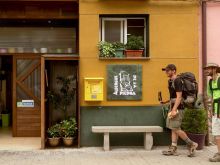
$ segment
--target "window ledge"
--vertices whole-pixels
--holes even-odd
[[[150,60],[150,57],[125,57],[121,58],[115,57],[99,57],[99,60]]]

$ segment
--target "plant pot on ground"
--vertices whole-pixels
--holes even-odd
[[[186,109],[184,113],[184,119],[183,117],[182,127],[183,129],[187,134],[189,138],[199,144],[197,150],[199,150],[203,149],[205,142],[205,138],[207,131],[208,127],[207,122],[207,112],[203,109]]]
[[[54,125],[49,128],[48,128],[47,132],[49,145],[53,147],[55,147],[59,145],[61,135],[61,131],[60,124],[56,124]]]
[[[75,118],[71,118],[68,120],[63,120],[61,123],[61,131],[63,142],[65,146],[72,146],[73,144],[76,133],[77,128],[77,124]]]
[[[8,127],[10,122],[10,115],[7,110],[5,110],[3,111],[1,117],[2,115],[2,127]]]
[[[125,53],[126,57],[143,57],[144,48],[144,44],[143,37],[139,36],[129,36],[128,39],[126,46],[126,48]]]
[[[102,41],[98,43],[99,55],[99,57],[106,58],[108,58],[115,57],[116,53],[115,55],[115,49],[112,43]]]
[[[125,45],[122,43],[118,42],[114,42],[113,45],[114,50],[115,48],[115,57],[120,58],[124,58]]]

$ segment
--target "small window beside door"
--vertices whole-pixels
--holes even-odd
[[[101,16],[100,19],[100,42],[99,47],[100,53],[99,57],[102,59],[137,59],[147,59],[149,56],[149,37],[148,14],[147,16],[137,17],[132,16],[132,17],[113,17],[107,16],[109,17]],[[107,47],[108,50],[108,47],[112,48],[114,48],[109,51],[109,55],[105,52],[101,52]]]

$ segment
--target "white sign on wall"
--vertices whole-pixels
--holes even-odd
[[[34,107],[34,100],[22,100],[21,102],[17,102],[17,107]]]

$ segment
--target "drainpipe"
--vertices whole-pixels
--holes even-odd
[[[207,23],[206,25],[207,21],[206,23],[207,16],[207,12],[206,11],[207,5],[206,1],[202,1],[202,68],[207,64]],[[202,72],[202,76],[203,84],[202,82],[203,95],[207,94],[206,93],[206,92],[205,88],[207,83],[205,73],[204,75],[204,70],[202,69],[203,70]]]
[[[204,67],[207,63],[207,20],[206,22],[207,18],[207,5],[206,1],[202,1],[202,17],[201,15],[202,19],[202,86],[203,100],[206,108],[207,107],[207,103],[206,100],[207,102],[205,95],[206,97],[206,87],[207,83],[206,76],[205,76],[203,68],[204,68]],[[206,146],[210,145],[209,144],[210,139],[209,138],[209,131],[208,131],[205,141]],[[207,124],[209,124],[208,122]]]

